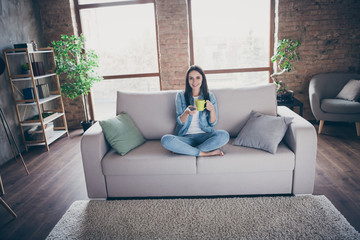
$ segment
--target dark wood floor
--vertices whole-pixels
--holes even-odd
[[[0,239],[45,239],[52,229],[72,203],[76,200],[88,199],[86,191],[80,152],[80,142],[82,131],[72,131],[69,137],[64,137],[51,145],[48,153],[42,147],[33,148],[23,155],[31,174],[27,176],[20,162],[11,161],[0,168],[0,172],[2,177],[6,193],[3,198],[13,209],[19,217],[15,220],[4,208],[0,207]],[[355,128],[353,124],[324,124],[324,134],[318,136],[318,149],[316,175],[314,195],[325,195],[358,231],[360,230],[360,138],[355,136]]]
[[[80,142],[82,131],[72,131],[69,137],[64,137],[56,141],[50,145],[50,151],[46,152],[45,147],[31,147],[29,152],[23,154],[31,175],[27,175],[20,162],[12,161],[3,166],[0,170],[6,194],[2,197],[12,208],[18,216],[17,220],[12,218],[4,208],[0,207],[0,239],[45,239],[57,222],[69,207],[75,200],[88,199],[86,191],[80,151]]]
[[[360,137],[356,136],[355,124],[345,123],[325,123],[322,134],[318,138],[317,164],[314,191],[314,195],[325,195],[333,204],[360,233]]]

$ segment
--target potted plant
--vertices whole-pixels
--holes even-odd
[[[283,39],[278,41],[277,47],[275,52],[271,59],[272,62],[277,62],[276,67],[277,65],[277,70],[280,70],[280,72],[273,73],[271,76],[272,80],[276,83],[277,87],[277,97],[278,101],[284,102],[293,100],[293,91],[287,89],[287,85],[282,81],[277,80],[276,77],[286,72],[290,72],[293,68],[294,70],[293,64],[294,60],[299,61],[300,57],[296,50],[301,44],[299,41],[290,39]]]
[[[24,63],[22,64],[21,65],[21,73],[24,74],[29,74],[30,73],[29,68],[29,67],[28,63]]]
[[[94,83],[102,80],[103,78],[95,71],[99,67],[97,54],[92,50],[85,48],[85,39],[83,35],[77,36],[73,35],[73,36],[62,35],[61,40],[52,42],[53,48],[54,48],[56,67],[56,73],[66,79],[61,85],[62,94],[66,97],[73,99],[81,95],[84,107],[85,119],[81,123],[85,132],[93,123],[93,121],[89,118],[87,96]]]

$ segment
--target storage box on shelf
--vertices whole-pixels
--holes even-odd
[[[49,140],[54,136],[54,127],[53,122],[49,122],[51,123],[45,124],[45,135],[43,133],[41,126],[37,126],[30,128],[27,132],[28,140],[32,140],[35,141],[39,140],[43,140],[44,136],[45,136],[48,141]]]
[[[49,145],[64,134],[69,135],[65,116],[64,106],[60,90],[59,78],[55,72],[55,62],[53,48],[40,48],[37,52],[27,48],[16,48],[3,51],[5,58],[8,75],[10,80],[12,93],[16,108],[17,115],[20,125],[22,135],[26,150],[31,146],[44,145],[49,151]],[[24,75],[21,71],[21,66],[25,63],[29,68],[29,73]]]

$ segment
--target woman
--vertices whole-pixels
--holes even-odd
[[[217,105],[215,97],[208,89],[206,77],[203,71],[200,67],[194,65],[189,68],[186,75],[186,86],[185,91],[179,92],[176,96],[176,106],[177,122],[175,130],[175,135],[168,134],[162,137],[161,141],[163,146],[170,151],[181,154],[196,156],[223,156],[224,154],[220,148],[229,141],[229,134],[224,130],[214,130],[213,128],[218,120]],[[206,100],[206,110],[202,111],[197,111],[195,105],[196,99],[202,99]]]

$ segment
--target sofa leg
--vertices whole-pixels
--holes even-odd
[[[355,122],[356,128],[357,136],[360,136],[360,122]]]
[[[318,132],[318,134],[321,134],[323,126],[324,126],[324,120],[320,120]]]

